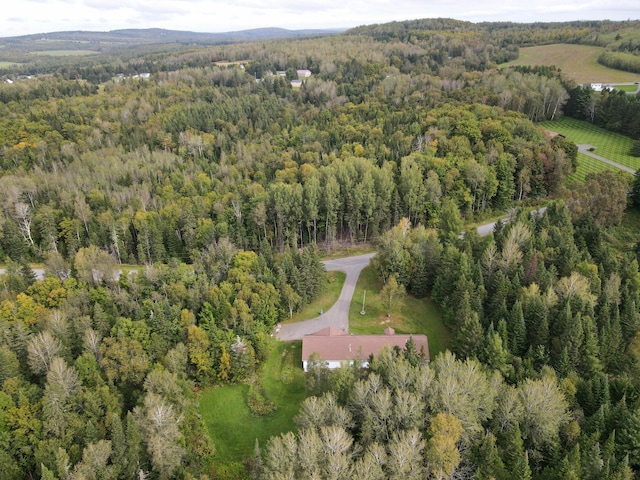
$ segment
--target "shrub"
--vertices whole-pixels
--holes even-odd
[[[257,385],[249,385],[249,390],[247,396],[247,405],[252,414],[256,416],[268,416],[276,410],[276,405],[265,397],[261,387]]]

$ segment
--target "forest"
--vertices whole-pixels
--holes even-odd
[[[188,44],[125,50],[87,58],[35,60],[0,69],[0,259],[6,271],[0,278],[0,473],[5,479],[104,479],[323,478],[634,479],[640,471],[640,282],[637,234],[619,234],[627,222],[633,228],[640,182],[609,172],[588,175],[584,184],[566,186],[577,161],[577,145],[536,125],[566,114],[639,139],[640,109],[637,96],[591,90],[572,83],[557,68],[497,68],[500,63],[517,57],[519,46],[560,42],[605,45],[624,41],[637,22],[576,22],[557,24],[473,24],[443,18],[360,27],[338,35],[202,46]],[[199,413],[199,395],[204,389],[237,383],[253,385],[276,342],[271,335],[276,325],[320,294],[326,285],[322,256],[352,245],[371,245],[378,252],[371,265],[383,282],[392,277],[413,296],[433,299],[453,337],[450,350],[425,363],[414,350],[386,351],[366,369],[355,366],[329,372],[319,360],[306,377],[307,395],[295,420],[298,429],[256,446],[256,455],[226,471]],[[481,238],[465,227],[508,215],[512,221]],[[257,416],[270,413],[259,390],[252,398]],[[312,72],[297,89],[291,83],[301,68]],[[36,279],[34,265],[44,268],[44,280]],[[544,215],[528,213],[545,204]]]

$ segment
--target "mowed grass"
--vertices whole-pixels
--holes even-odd
[[[639,90],[638,89],[638,85],[633,84],[635,85],[615,85],[613,89],[623,91],[629,93],[634,93]]]
[[[564,76],[582,84],[594,82],[617,83],[633,82],[638,80],[639,75],[609,68],[599,64],[596,57],[605,49],[600,47],[582,45],[555,44],[520,48],[518,59],[501,65],[501,68],[522,65],[534,65],[555,66],[562,70]]]
[[[578,163],[576,171],[569,178],[569,185],[575,181],[583,183],[585,181],[585,177],[590,173],[595,172],[600,172],[605,170],[609,170],[615,172],[620,172],[619,169],[611,165],[581,153],[578,153]]]
[[[382,287],[382,282],[378,279],[374,270],[369,266],[362,270],[356,287],[349,314],[349,329],[352,334],[382,334],[384,329],[388,326],[394,328],[397,333],[410,334],[424,334],[428,336],[430,355],[432,359],[439,353],[450,347],[450,334],[443,322],[435,304],[429,298],[419,299],[409,296],[399,300],[390,317],[387,316],[379,293]],[[361,316],[363,294],[366,289],[365,314]]]
[[[320,310],[326,311],[335,304],[339,297],[346,277],[346,273],[339,271],[326,272],[327,280],[326,286],[324,292],[312,302],[305,306],[291,317],[282,322],[284,324],[297,322],[311,319],[319,316]]]
[[[14,67],[20,65],[19,63],[7,61],[0,61],[0,68],[9,68]]]
[[[304,375],[301,366],[301,341],[296,342],[278,342],[272,354],[263,366],[262,384],[266,397],[277,405],[277,410],[269,416],[256,417],[251,414],[246,403],[248,385],[230,385],[209,388],[201,394],[199,410],[215,448],[216,461],[224,463],[239,462],[253,455],[256,437],[263,449],[270,437],[296,429],[293,419],[298,412],[300,405],[305,398]]]
[[[558,120],[542,122],[539,124],[549,130],[561,133],[577,144],[588,144],[596,147],[593,153],[618,163],[636,170],[640,167],[640,158],[630,155],[630,150],[633,144],[634,140],[618,133],[608,131],[584,121],[564,117]]]
[[[100,52],[89,50],[46,50],[44,51],[34,51],[30,52],[31,55],[60,57],[61,56],[81,56],[96,55]]]

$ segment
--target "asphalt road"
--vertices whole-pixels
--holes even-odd
[[[342,291],[336,303],[327,311],[315,318],[309,320],[281,326],[277,332],[277,335],[280,340],[300,340],[305,335],[313,333],[327,327],[335,327],[347,331],[349,327],[348,321],[349,311],[356,284],[362,269],[369,265],[371,259],[375,254],[368,254],[327,261],[323,262],[327,271],[344,271],[346,276]]]

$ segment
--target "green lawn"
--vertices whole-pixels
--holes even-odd
[[[312,302],[301,309],[298,313],[294,314],[292,318],[289,318],[281,323],[293,323],[310,319],[317,317],[321,309],[326,311],[335,304],[339,297],[346,277],[346,273],[339,271],[326,272],[327,278],[327,283],[324,292]]]
[[[592,172],[598,172],[606,170],[610,170],[614,172],[620,172],[619,169],[611,165],[600,161],[594,158],[578,152],[578,165],[576,171],[569,178],[569,184],[575,181],[584,182],[586,175]]]
[[[432,359],[439,353],[448,348],[450,344],[450,333],[443,323],[436,306],[429,298],[419,299],[409,296],[399,301],[390,319],[386,316],[379,293],[383,285],[378,279],[372,267],[366,267],[361,274],[356,287],[349,315],[349,325],[350,333],[359,334],[371,333],[381,334],[387,326],[393,327],[397,333],[407,334],[412,333],[428,335],[430,355]],[[360,315],[364,290],[366,290],[365,315]]]
[[[638,85],[633,84],[635,85],[615,85],[613,89],[623,91],[629,93],[635,93],[638,89]]]
[[[221,463],[240,462],[253,454],[256,437],[262,448],[266,446],[268,439],[281,433],[295,430],[293,419],[298,412],[300,404],[305,399],[304,374],[301,367],[301,342],[296,342],[278,342],[272,354],[263,366],[263,388],[267,398],[277,405],[277,410],[273,414],[263,417],[253,417],[246,404],[248,385],[233,385],[213,387],[206,390],[201,394],[199,410],[216,450],[215,457]]]
[[[559,120],[542,122],[539,124],[549,130],[561,133],[577,144],[588,144],[596,147],[593,153],[618,163],[636,170],[640,168],[640,158],[634,157],[629,153],[633,143],[633,139],[617,133],[608,131],[584,121],[564,117]]]

